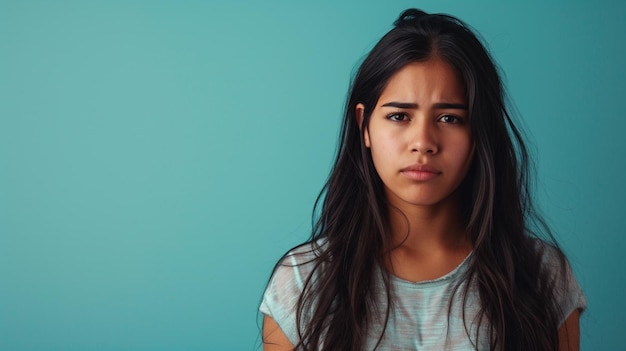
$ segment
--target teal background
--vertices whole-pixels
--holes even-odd
[[[333,158],[343,102],[354,67],[405,7],[458,15],[481,33],[505,74],[505,79],[538,157],[537,199],[570,257],[590,304],[581,321],[583,350],[621,350],[626,319],[624,264],[626,215],[624,98],[626,87],[626,3],[615,1],[342,1],[0,1],[0,350],[253,350],[259,346],[258,304],[273,264],[285,250],[308,237],[312,204],[326,177]]]

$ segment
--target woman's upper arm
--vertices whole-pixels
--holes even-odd
[[[580,332],[579,325],[580,313],[578,309],[575,309],[567,318],[563,324],[559,329],[559,339],[560,351],[579,351],[580,347]]]
[[[263,326],[263,351],[292,351],[294,347],[274,320],[274,319],[267,315],[264,315]]]

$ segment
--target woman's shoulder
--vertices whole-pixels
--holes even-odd
[[[535,251],[539,257],[543,269],[552,273],[554,279],[574,279],[573,274],[568,257],[557,243],[552,242],[537,238],[532,239]]]
[[[319,239],[308,241],[289,250],[279,261],[274,269],[271,280],[270,285],[279,286],[283,288],[288,287],[296,291],[301,291],[312,272],[318,264],[320,256],[324,250],[326,243],[326,239]]]
[[[566,264],[566,257],[561,249],[558,245],[537,237],[528,238],[531,242],[532,247],[534,251],[541,259],[543,265],[557,266],[561,266],[562,264]]]
[[[572,312],[577,309],[582,313],[585,309],[587,305],[587,301],[582,289],[577,280],[567,257],[558,245],[539,239],[533,239],[535,249],[540,256],[543,271],[548,274],[555,293],[555,298],[557,303],[563,314],[561,321],[562,324],[565,319]]]
[[[282,267],[304,269],[309,269],[317,262],[324,251],[326,246],[326,240],[323,238],[308,241],[293,248],[283,255],[276,266],[276,270],[278,270]]]
[[[269,282],[266,288],[260,308],[261,312],[271,317],[279,325],[281,329],[293,344],[296,344],[298,340],[298,334],[296,328],[296,319],[298,302],[306,285],[312,283],[311,280],[312,273],[320,262],[320,256],[326,246],[324,238],[304,243],[288,251],[279,261],[276,265]]]

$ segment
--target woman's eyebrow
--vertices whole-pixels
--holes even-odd
[[[414,103],[404,102],[398,102],[392,101],[394,102],[389,102],[382,105],[382,107],[392,107],[404,109],[416,109],[418,108],[418,104]]]
[[[440,109],[453,109],[468,110],[468,105],[460,103],[450,103],[440,102],[442,103],[437,103],[433,104],[433,107]]]
[[[433,107],[439,109],[453,109],[468,110],[468,106],[466,104],[458,103],[451,103],[441,102],[433,104]],[[391,101],[380,106],[385,107],[391,107],[405,109],[417,109],[419,104],[415,103],[405,102],[401,102]]]

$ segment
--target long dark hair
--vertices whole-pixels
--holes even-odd
[[[374,167],[369,149],[364,146],[363,134],[380,95],[391,77],[410,62],[422,62],[435,57],[448,63],[456,70],[465,84],[472,135],[475,143],[475,155],[468,174],[459,189],[463,211],[463,219],[474,246],[465,278],[474,282],[480,297],[479,323],[487,326],[487,337],[493,350],[558,350],[558,325],[561,315],[555,300],[553,274],[541,266],[542,254],[537,248],[535,236],[539,233],[554,241],[547,227],[533,209],[529,183],[530,160],[520,132],[507,111],[502,84],[497,70],[489,54],[476,36],[462,21],[447,15],[426,13],[414,8],[403,12],[394,24],[394,28],[379,41],[362,63],[353,80],[346,106],[337,156],[329,178],[316,202],[314,213],[318,213],[308,245],[313,245],[316,253],[311,278],[307,280],[297,306],[297,329],[300,335],[297,350],[362,350],[369,327],[376,318],[386,321],[393,306],[392,291],[388,273],[382,268],[392,247],[389,230],[388,206],[382,183]],[[382,280],[388,307],[383,311],[377,310],[378,282]],[[358,126],[355,109],[358,103],[364,104],[363,130]],[[462,293],[464,304],[471,284],[467,284]],[[554,246],[564,267],[565,259],[560,250]]]

